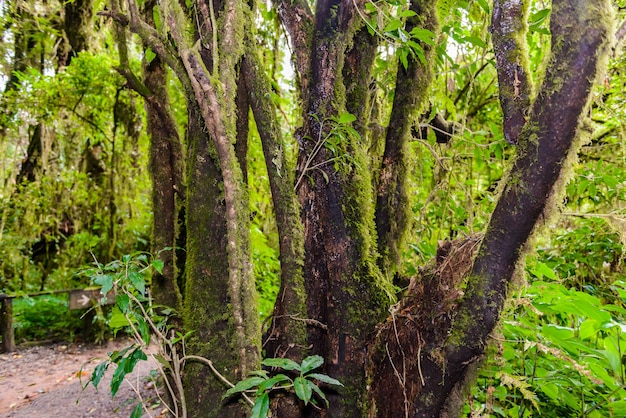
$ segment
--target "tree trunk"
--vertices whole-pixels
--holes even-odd
[[[226,210],[220,185],[221,177],[218,166],[214,160],[215,151],[209,136],[205,133],[197,105],[193,102],[188,104],[189,112],[189,123],[187,135],[188,153],[194,157],[189,159],[187,169],[187,253],[184,316],[185,328],[194,331],[187,343],[187,352],[211,359],[217,369],[233,382],[242,378],[239,353],[234,348],[238,345],[234,340],[236,336],[230,304],[231,297],[227,280],[229,271],[228,260],[225,256],[227,243],[225,214]],[[190,416],[221,417],[242,417],[245,413],[243,406],[235,402],[221,408],[221,397],[214,394],[224,392],[226,388],[205,365],[189,363],[185,371],[186,395]]]
[[[563,177],[562,168],[568,166],[567,160],[575,157],[578,144],[577,140],[592,86],[606,58],[610,41],[610,4],[604,0],[585,2],[554,0],[551,21],[552,51],[545,78],[538,97],[532,106],[530,117],[519,138],[520,147],[518,155],[472,267],[455,252],[450,257],[459,266],[454,274],[438,271],[423,275],[420,282],[413,283],[406,298],[381,330],[373,357],[375,379],[372,392],[376,416],[448,417],[458,416],[464,401],[464,395],[481,360],[490,335],[497,323],[507,295],[507,290],[531,233],[553,208],[567,180]],[[467,285],[463,299],[448,289],[455,289],[462,280],[466,276]],[[390,394],[396,389],[394,401],[405,404],[404,410],[388,409]]]

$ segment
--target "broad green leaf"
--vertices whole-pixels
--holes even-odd
[[[574,331],[572,328],[560,326],[553,324],[547,324],[542,327],[542,332],[544,336],[550,339],[554,339],[561,340],[569,339],[574,337]]]
[[[253,376],[258,376],[268,380],[269,376],[269,375],[267,371],[265,370],[256,370],[249,373],[249,374]]]
[[[266,392],[259,396],[256,400],[252,409],[251,414],[251,418],[266,418],[269,410],[269,394]]]
[[[476,0],[477,2],[486,14],[490,14],[490,8],[488,2],[485,0]]]
[[[140,418],[142,417],[143,409],[143,405],[140,403],[136,405],[132,412],[130,416],[130,418]]]
[[[272,388],[276,385],[279,384],[288,382],[291,383],[292,381],[289,377],[283,374],[279,374],[275,376],[266,380],[260,384],[259,385],[258,390],[259,392],[263,392]]]
[[[486,48],[487,45],[486,45],[485,41],[477,37],[473,36],[469,36],[464,38],[463,37],[464,41],[468,42],[477,47],[482,48]]]
[[[119,351],[113,351],[113,352],[109,354],[110,361],[114,363],[118,363],[126,354],[129,351],[136,347],[133,345],[131,345]]]
[[[98,274],[93,278],[94,283],[101,286],[101,291],[103,295],[105,295],[112,289],[113,285],[113,276],[108,274]]]
[[[113,398],[119,389],[119,388],[123,381],[126,374],[126,365],[129,360],[127,356],[121,360],[118,364],[118,366],[115,370],[110,384],[110,392]]]
[[[348,124],[353,122],[356,120],[356,116],[348,112],[345,112],[340,115],[337,120],[337,123],[342,124]]]
[[[285,370],[297,370],[299,373],[301,370],[300,365],[292,360],[285,358],[267,358],[269,359],[264,359],[262,363],[264,366],[271,367],[281,368]]]
[[[91,379],[90,380],[94,387],[98,388],[97,387],[102,378],[110,363],[107,361],[103,361],[97,366],[96,367],[92,373]]]
[[[313,383],[308,381],[302,377],[298,377],[294,379],[294,389],[296,394],[298,398],[304,401],[305,405],[309,404],[312,394],[312,389],[310,385]]]
[[[124,314],[120,310],[117,306],[114,306],[112,310],[111,318],[109,319],[108,324],[112,329],[117,329],[125,327],[130,324],[128,320]]]
[[[556,279],[556,275],[553,270],[553,269],[543,263],[538,261],[535,266],[535,268],[531,270],[531,272],[535,277],[540,278],[546,277],[550,279]]]
[[[123,314],[124,313],[128,313],[129,308],[130,300],[129,296],[125,294],[119,294],[115,296],[115,301],[117,306]]]
[[[579,328],[579,338],[582,340],[589,339],[595,337],[597,333],[601,328],[599,322],[592,319],[587,319],[582,322]]]
[[[141,295],[145,295],[145,280],[144,275],[136,271],[132,270],[128,272],[128,277],[131,283],[141,294]]]
[[[238,393],[243,392],[250,389],[263,383],[266,379],[261,377],[255,376],[246,379],[237,383],[235,386],[231,388],[223,395],[222,399],[225,399],[234,394]]]
[[[143,361],[147,360],[147,356],[146,355],[140,347],[137,347],[131,354],[129,357],[129,361],[125,365],[127,373],[131,373],[134,369],[135,366],[138,362],[143,360]]]
[[[135,322],[138,328],[141,335],[142,339],[146,345],[150,344],[151,337],[150,330],[149,326],[146,320],[142,315],[143,314],[135,313],[134,318],[135,316]]]
[[[435,45],[435,34],[431,31],[427,29],[416,27],[411,30],[410,35],[414,38],[427,44],[433,46]]]
[[[151,265],[152,263],[153,268],[160,274],[162,274],[163,266],[164,268],[164,263],[162,260],[158,259],[153,259]]]
[[[312,390],[324,401],[327,407],[328,407],[329,403],[325,395],[318,386],[314,384],[315,383],[309,381],[309,385]]]
[[[304,374],[319,367],[324,363],[324,359],[320,356],[318,355],[314,355],[312,356],[307,357],[302,361],[301,366],[301,373]]]
[[[407,10],[403,10],[397,15],[402,18],[403,18],[415,16],[418,15],[413,11],[408,9]]]
[[[385,26],[384,31],[385,33],[389,33],[394,31],[398,29],[404,25],[404,23],[399,19],[393,19]]]
[[[321,382],[326,383],[331,385],[342,386],[344,385],[339,381],[335,379],[324,374],[314,373],[312,373],[307,375],[308,378],[313,378]]]

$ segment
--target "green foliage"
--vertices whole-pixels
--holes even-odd
[[[497,355],[488,361],[481,374],[478,387],[474,390],[472,402],[466,406],[466,411],[494,416],[534,416],[540,414],[547,417],[580,416],[602,417],[611,416],[624,416],[626,391],[623,358],[626,342],[624,335],[626,328],[626,310],[623,306],[626,294],[626,282],[620,280],[612,284],[611,290],[618,304],[605,303],[598,297],[566,287],[559,283],[540,280],[555,277],[553,270],[538,261],[531,269],[536,281],[512,300],[512,307],[506,316],[496,345]]]
[[[67,297],[62,297],[48,295],[29,298],[30,297],[20,297],[13,300],[13,309],[15,332],[15,337],[17,341],[28,340],[26,341],[57,340],[66,340],[71,341],[75,335],[81,331],[83,324],[81,317],[82,311],[70,311],[68,304]]]
[[[85,387],[90,384],[97,388],[104,374],[111,365],[115,366],[110,386],[110,393],[114,397],[127,375],[132,373],[138,362],[148,359],[147,349],[155,333],[161,342],[170,328],[167,324],[168,318],[174,313],[168,308],[155,306],[150,303],[148,288],[152,271],[162,272],[163,262],[157,258],[145,253],[136,253],[131,255],[125,255],[119,260],[115,260],[105,265],[95,261],[95,267],[83,270],[82,274],[90,278],[93,284],[101,286],[101,294],[106,295],[112,291],[115,296],[115,303],[112,314],[107,324],[116,333],[124,328],[135,339],[135,343],[121,350],[109,353],[109,358],[96,367]],[[161,366],[172,369],[170,364],[162,354],[155,358],[160,362]],[[135,408],[131,416],[141,416],[144,407],[140,403]],[[167,342],[174,345],[184,337],[177,335]],[[161,372],[165,378],[164,368],[160,368]],[[100,302],[104,303],[105,295]]]
[[[245,392],[253,394],[256,398],[252,410],[252,417],[265,418],[269,410],[270,395],[271,391],[292,391],[306,405],[310,402],[317,404],[314,394],[328,406],[328,400],[316,382],[330,385],[343,386],[340,382],[324,374],[311,372],[324,364],[322,356],[313,355],[305,358],[300,364],[287,358],[272,358],[264,359],[262,364],[268,368],[279,369],[288,372],[298,372],[297,376],[293,378],[284,373],[280,373],[271,375],[267,370],[260,370],[251,373],[251,377],[239,382],[224,394],[223,399]]]
[[[41,72],[31,67],[25,71],[15,73],[21,83],[2,97],[2,104],[12,109],[5,136],[0,141],[0,152],[5,156],[0,171],[0,200],[2,204],[0,236],[4,244],[0,246],[0,287],[10,292],[79,287],[86,284],[70,273],[81,265],[88,263],[93,251],[100,259],[109,260],[123,253],[146,247],[150,218],[146,163],[146,137],[137,129],[143,111],[134,102],[135,98],[122,88],[123,80],[113,69],[110,54],[80,53],[62,73]],[[32,154],[34,169],[27,179],[20,177],[19,163],[24,157],[24,147],[36,147],[40,141],[41,153]]]

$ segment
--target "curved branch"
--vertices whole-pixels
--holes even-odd
[[[430,385],[422,393],[417,407],[423,407],[427,399],[445,399],[455,392],[452,387],[464,378],[468,368],[482,356],[490,334],[496,325],[507,296],[507,289],[530,236],[557,197],[566,180],[561,178],[562,170],[568,163],[568,157],[578,151],[576,138],[589,101],[591,90],[607,57],[612,39],[610,24],[613,19],[609,0],[576,1],[554,0],[551,22],[552,50],[541,91],[533,104],[529,122],[521,132],[518,156],[511,170],[508,181],[494,211],[468,280],[466,295],[459,308],[447,344],[445,355],[445,371],[442,375],[441,366],[430,361],[427,368],[431,379],[439,380],[444,376],[445,385]]]
[[[424,274],[410,286],[407,295],[396,308],[397,332],[390,318],[381,328],[376,343],[378,353],[384,352],[384,342],[389,344],[389,358],[380,355],[372,360],[376,368],[369,373],[377,378],[373,393],[376,400],[386,401],[393,395],[396,403],[403,402],[402,393],[390,395],[388,387],[398,381],[389,363],[406,365],[404,388],[409,395],[409,417],[457,416],[465,400],[463,393],[475,376],[473,372],[479,367],[491,334],[498,321],[507,296],[507,290],[531,234],[544,217],[566,180],[562,178],[562,168],[571,165],[571,159],[576,152],[580,125],[589,101],[591,89],[610,51],[612,14],[610,0],[569,1],[554,0],[551,23],[552,49],[541,91],[533,104],[529,120],[521,132],[517,156],[473,264],[471,252],[437,252],[438,270]],[[468,246],[472,249],[479,244],[475,237],[452,247]],[[403,357],[403,349],[417,345],[413,356]],[[457,290],[464,279],[467,284],[462,298]],[[455,266],[446,273],[445,267],[448,256]],[[398,416],[389,411],[378,416]]]

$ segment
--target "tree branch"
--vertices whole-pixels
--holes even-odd
[[[282,22],[285,27],[292,45],[296,71],[300,80],[301,90],[307,92],[310,66],[310,51],[312,40],[313,15],[307,0],[281,0],[278,5],[278,12]]]
[[[422,42],[426,63],[432,63],[423,65],[417,57],[409,57],[407,69],[402,64],[398,65],[394,99],[385,142],[385,147],[378,182],[376,209],[376,225],[379,241],[379,250],[381,254],[380,264],[385,274],[392,277],[399,262],[401,249],[408,224],[410,204],[406,195],[406,185],[408,156],[406,148],[410,137],[411,128],[426,100],[429,86],[433,77],[432,64],[434,60],[434,47]],[[436,33],[439,28],[435,3],[429,0],[413,0],[410,7],[415,15],[408,18],[405,31],[409,32],[414,28],[424,28]]]
[[[380,329],[376,351],[381,353],[384,342],[388,343],[389,359],[374,356],[372,361],[377,367],[369,373],[377,378],[373,391],[376,398],[388,401],[389,386],[398,380],[388,363],[403,364],[403,351],[412,346],[415,354],[406,360],[404,374],[412,377],[404,382],[410,404],[409,415],[413,417],[458,416],[465,399],[463,395],[479,366],[491,334],[498,321],[507,296],[507,290],[531,234],[539,224],[566,184],[561,172],[577,151],[577,139],[593,85],[608,55],[611,35],[608,25],[612,22],[611,3],[607,0],[574,1],[554,0],[551,21],[552,49],[541,91],[533,104],[529,120],[521,132],[518,155],[473,263],[471,252],[448,252],[437,258],[439,268],[434,272],[426,272],[410,286],[407,295],[396,309],[397,334],[390,318]],[[460,242],[455,248],[478,245],[476,238],[469,238],[467,242]],[[467,283],[464,298],[456,290],[464,279]],[[457,266],[445,274],[446,260],[451,260]],[[394,402],[403,402],[402,394],[394,393]],[[382,413],[377,416],[396,416],[391,413]]]
[[[494,0],[491,28],[492,40],[496,60],[500,94],[500,101],[504,119],[503,128],[505,139],[511,144],[515,144],[526,121],[526,114],[529,107],[532,86],[529,74],[529,68],[525,38],[528,29],[527,25],[529,4],[530,0]]]

